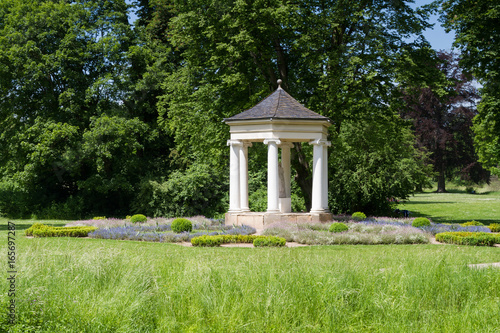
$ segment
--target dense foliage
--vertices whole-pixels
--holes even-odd
[[[473,145],[472,120],[477,114],[476,106],[479,96],[471,75],[464,72],[458,64],[459,58],[457,54],[440,51],[436,57],[430,57],[422,67],[429,73],[435,75],[433,82],[410,84],[403,88],[405,92],[404,99],[406,104],[400,113],[402,117],[412,121],[419,149],[430,153],[428,158],[437,176],[438,192],[446,192],[445,185],[446,180],[458,177],[467,183],[477,183],[489,180],[489,174],[479,163]]]
[[[474,118],[475,146],[481,162],[494,173],[500,175],[500,79],[500,29],[500,4],[496,1],[452,0],[443,1],[442,14],[441,19],[447,28],[456,32],[455,46],[461,51],[462,58],[461,63],[463,67],[471,71],[479,81],[482,86],[481,90],[482,100],[478,106],[479,115]]]
[[[4,0],[0,5],[0,214],[17,217],[83,218],[97,215],[124,216],[131,211],[140,211],[149,216],[187,216],[199,214],[218,216],[227,210],[228,180],[228,127],[221,121],[254,105],[277,88],[277,78],[283,79],[283,88],[307,107],[332,119],[329,138],[333,143],[329,158],[329,207],[334,212],[348,213],[359,210],[372,214],[391,212],[394,200],[405,198],[429,175],[424,153],[418,150],[410,122],[401,118],[398,113],[404,105],[401,88],[411,82],[434,80],[418,65],[432,53],[422,34],[428,23],[431,6],[414,9],[410,1],[396,0],[355,1],[339,0],[316,1],[140,0],[129,6],[125,0],[82,0],[68,1],[46,0]],[[312,149],[310,145],[297,143],[292,153],[294,210],[310,209]],[[256,144],[250,150],[250,207],[261,210],[267,176],[262,166],[266,163],[265,146]],[[133,10],[139,18],[133,24],[129,18]]]

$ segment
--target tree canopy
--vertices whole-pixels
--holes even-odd
[[[277,79],[283,79],[283,88],[307,107],[334,120],[329,135],[333,144],[329,160],[330,185],[329,204],[332,211],[342,213],[362,210],[369,214],[390,212],[392,199],[406,198],[428,174],[424,155],[417,147],[411,121],[400,118],[399,113],[406,103],[402,86],[431,86],[438,79],[422,67],[431,52],[422,34],[428,24],[430,6],[414,9],[408,0],[372,0],[368,1],[326,0],[293,1],[281,0],[141,0],[129,5],[123,0],[4,0],[0,5],[0,213],[13,216],[76,217],[141,213],[152,215],[206,214],[214,217],[227,209],[228,152],[226,144],[230,132],[222,120],[253,106],[277,88]],[[312,146],[296,144],[292,155],[294,207],[310,206]],[[259,197],[265,190],[265,146],[256,145],[251,148],[249,166],[252,207],[259,207]],[[131,9],[138,14],[135,24],[128,22]],[[477,136],[495,133],[477,130]],[[478,120],[475,125],[478,130],[484,123]]]
[[[475,143],[480,162],[496,174],[500,175],[500,36],[500,3],[492,1],[453,0],[442,1],[442,12],[441,19],[447,29],[456,31],[456,39],[454,44],[461,52],[461,65],[466,69],[472,72],[482,86],[481,90],[482,100],[478,107],[479,113],[474,120]]]

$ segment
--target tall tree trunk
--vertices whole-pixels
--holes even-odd
[[[438,176],[438,182],[437,193],[443,193],[447,192],[445,188],[445,169],[443,165],[441,165],[440,168]]]
[[[295,148],[293,153],[291,162],[296,171],[295,180],[301,189],[304,197],[306,207],[306,211],[310,211],[311,207],[312,193],[312,174],[310,169],[309,164],[302,149],[302,145],[299,141],[293,144]]]

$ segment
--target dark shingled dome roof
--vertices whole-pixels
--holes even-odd
[[[253,107],[234,116],[224,119],[225,122],[230,121],[246,120],[265,119],[294,119],[319,120],[328,121],[328,118],[312,111],[308,109],[301,104],[280,87],[277,90]]]

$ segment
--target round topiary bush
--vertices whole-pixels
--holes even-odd
[[[192,230],[192,222],[184,218],[177,218],[172,221],[171,228],[175,233],[187,232],[191,232]]]
[[[362,221],[360,220],[366,219],[366,215],[362,212],[356,212],[352,214],[352,219],[358,221]]]
[[[343,223],[336,222],[332,224],[331,224],[329,228],[329,231],[335,233],[343,232],[348,230],[349,229],[348,226]]]
[[[135,214],[137,215],[133,215],[130,219],[131,222],[134,223],[145,222],[147,221],[147,217],[145,215],[141,214]]]
[[[417,227],[430,226],[430,222],[429,219],[422,217],[418,217],[420,218],[415,218],[412,224],[413,227]]]
[[[480,222],[476,221],[472,220],[474,221],[469,221],[461,224],[461,226],[465,226],[463,227],[470,226],[484,226],[484,224]]]

